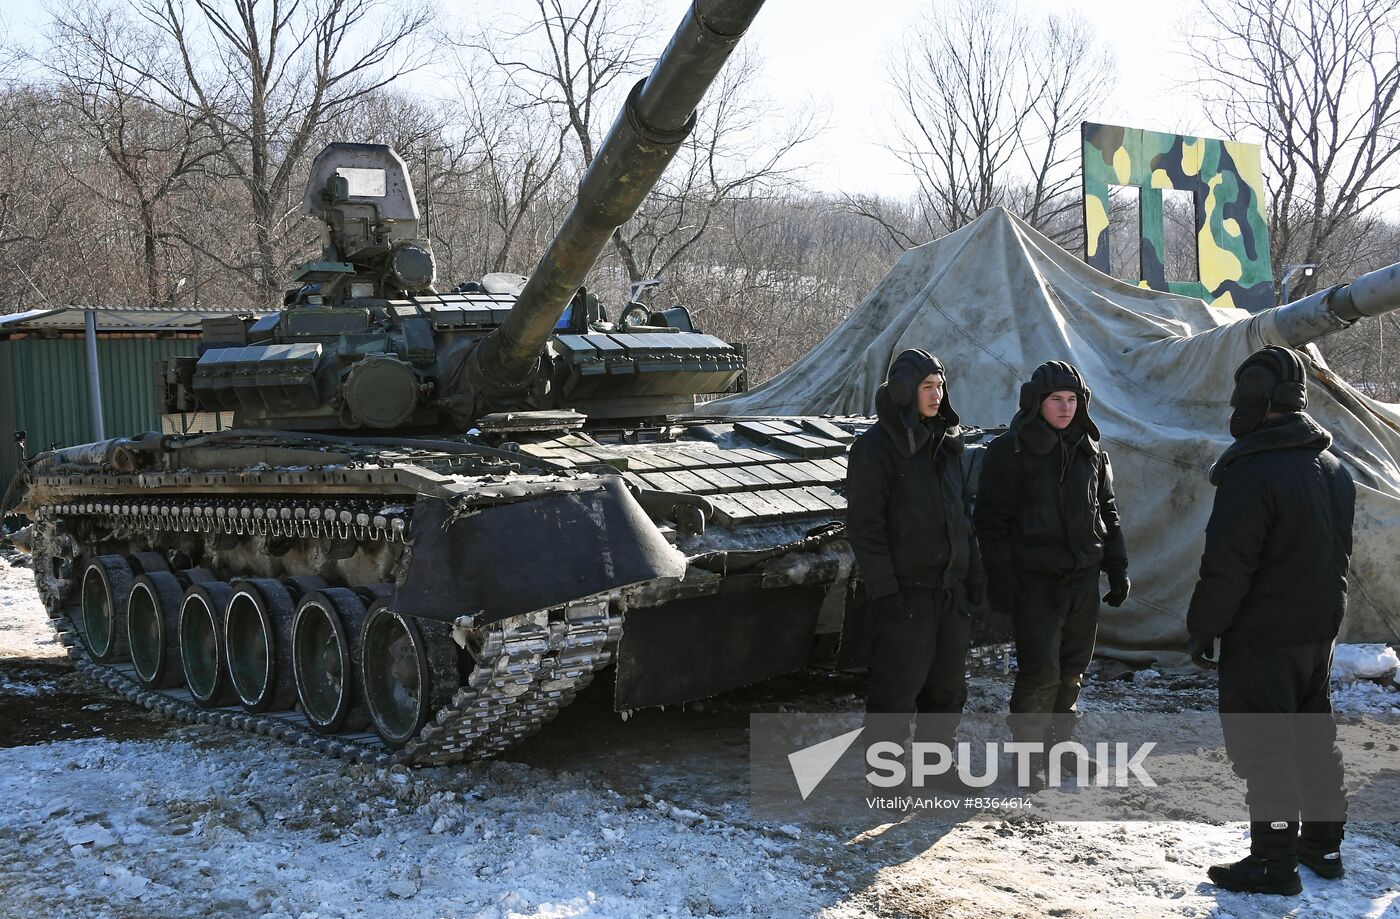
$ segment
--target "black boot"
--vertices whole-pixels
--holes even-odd
[[[1210,878],[1218,887],[1235,892],[1273,894],[1293,896],[1302,892],[1302,885],[1297,869],[1296,851],[1300,824],[1295,821],[1250,821],[1250,839],[1251,855],[1231,865],[1214,866],[1207,871]]]
[[[1304,834],[1299,841],[1296,854],[1298,862],[1311,870],[1320,878],[1331,880],[1343,878],[1345,872],[1340,851],[1340,841],[1327,841],[1312,839]]]
[[[1253,854],[1231,865],[1217,865],[1208,869],[1208,876],[1215,885],[1232,892],[1267,894],[1291,896],[1300,894],[1303,888],[1296,865],[1286,860],[1265,858]]]

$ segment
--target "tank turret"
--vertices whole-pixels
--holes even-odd
[[[383,145],[335,143],[322,150],[312,165],[301,210],[323,224],[323,255],[299,268],[281,309],[266,316],[207,320],[202,355],[165,363],[159,372],[166,412],[232,411],[235,426],[305,431],[463,431],[479,426],[484,415],[508,411],[568,409],[594,418],[654,419],[691,408],[697,395],[733,391],[744,367],[737,349],[694,328],[684,307],[655,312],[640,303],[625,304],[615,321],[582,284],[613,232],[633,215],[695,125],[695,108],[761,6],[763,0],[696,0],[649,76],[636,85],[582,181],[576,204],[530,276],[495,274],[438,294],[431,246],[418,235],[418,213],[408,172],[398,154]]]

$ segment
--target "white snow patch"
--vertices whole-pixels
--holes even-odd
[[[28,567],[12,564],[9,558],[0,555],[0,657],[24,657],[33,658],[66,657],[66,650],[56,639],[35,588],[33,571]],[[37,693],[26,691],[23,683],[4,681],[0,683],[0,691],[31,695]]]
[[[1333,658],[1332,680],[1350,683],[1359,680],[1386,680],[1393,681],[1400,666],[1400,659],[1393,648],[1380,644],[1336,645]]]
[[[797,860],[794,843],[776,844],[758,829],[728,824],[665,801],[632,799],[577,777],[499,762],[405,774],[329,761],[294,748],[243,743],[211,728],[188,728],[174,741],[120,742],[90,739],[0,750],[0,875],[9,877],[6,908],[16,915],[97,915],[118,900],[139,898],[162,916],[256,915],[509,917],[514,916],[767,916],[777,902],[796,915],[814,915],[828,898]],[[774,879],[756,887],[745,876],[750,867],[770,870]],[[140,835],[140,846],[121,844],[131,834]]]

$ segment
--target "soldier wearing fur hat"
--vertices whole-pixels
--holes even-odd
[[[1114,491],[1111,465],[1089,411],[1091,394],[1076,367],[1052,360],[1038,367],[1021,389],[1019,407],[1008,429],[988,446],[978,489],[976,525],[992,606],[1012,619],[1019,668],[1010,703],[1012,729],[1017,741],[1051,744],[1070,738],[1084,672],[1092,656],[1098,622],[1101,572],[1106,572],[1110,588],[1104,600],[1116,608],[1129,596],[1128,562]],[[1045,761],[1043,756],[1033,758],[1032,786],[1041,786]]]
[[[1219,639],[1219,707],[1226,747],[1236,773],[1244,779],[1251,824],[1251,855],[1234,864],[1211,867],[1210,880],[1228,890],[1292,895],[1301,892],[1299,861],[1325,879],[1343,876],[1340,851],[1346,810],[1342,757],[1335,744],[1329,680],[1333,647],[1345,609],[1355,496],[1351,475],[1329,451],[1332,436],[1304,411],[1307,400],[1303,363],[1294,351],[1270,346],[1250,356],[1236,371],[1229,428],[1235,439],[1209,472],[1216,492],[1198,580],[1188,612],[1192,657],[1206,664],[1205,652]],[[1231,717],[1271,712],[1276,718]]]
[[[914,713],[932,713],[935,717],[919,719],[919,740],[952,743],[966,698],[965,670],[972,608],[981,602],[982,582],[964,486],[965,446],[958,416],[951,405],[942,362],[926,351],[911,349],[897,355],[876,395],[877,423],[857,438],[850,451],[847,482],[848,534],[864,584],[873,635],[867,703],[867,744],[883,740],[904,742]]]

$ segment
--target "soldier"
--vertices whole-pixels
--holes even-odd
[[[867,745],[882,740],[904,743],[913,713],[935,713],[944,717],[918,720],[918,740],[953,744],[966,697],[965,668],[972,609],[980,603],[983,588],[964,486],[965,445],[958,418],[949,401],[942,362],[926,351],[910,349],[898,354],[876,396],[878,422],[857,438],[850,451],[847,485],[848,534],[863,580],[872,622],[873,642],[867,703]]]
[[[1100,572],[1107,572],[1110,590],[1103,600],[1117,608],[1129,594],[1128,562],[1115,499],[1110,460],[1099,444],[1100,434],[1089,414],[1090,393],[1077,369],[1066,363],[1053,361],[1040,365],[1021,389],[1019,407],[1007,430],[988,446],[978,489],[976,524],[991,605],[1011,618],[1019,667],[1010,703],[1012,730],[1016,741],[1051,745],[1071,737],[1083,674],[1092,656],[1098,623]],[[1032,756],[1031,789],[1044,787],[1045,756]]]
[[[1219,704],[1226,749],[1236,773],[1245,780],[1251,827],[1250,855],[1237,863],[1209,868],[1209,878],[1229,891],[1296,895],[1302,891],[1298,861],[1329,880],[1344,875],[1340,853],[1346,810],[1343,767],[1330,700],[1331,656],[1345,608],[1355,494],[1350,475],[1329,451],[1331,436],[1306,413],[1306,383],[1301,359],[1291,350],[1270,346],[1250,356],[1236,371],[1229,429],[1236,439],[1210,471],[1210,482],[1217,487],[1198,581],[1189,607],[1188,622],[1193,659],[1206,664],[1205,652],[1219,639]],[[1274,713],[1274,719],[1230,717],[1244,713]]]

